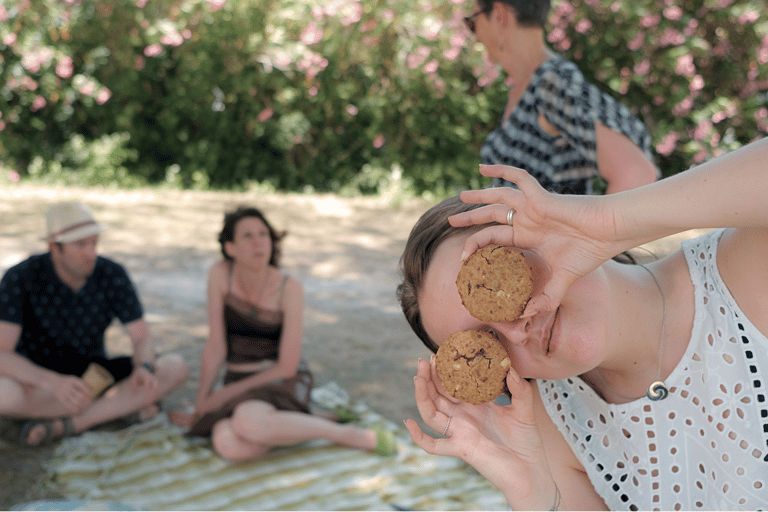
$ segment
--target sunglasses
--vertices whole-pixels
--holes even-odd
[[[476,31],[476,18],[481,14],[485,14],[489,11],[485,10],[479,10],[471,15],[463,18],[463,20],[470,32],[474,34]]]

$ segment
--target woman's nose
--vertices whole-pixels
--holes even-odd
[[[503,322],[492,324],[492,327],[509,342],[515,345],[522,346],[528,342],[532,334],[533,318],[526,318],[510,322]]]

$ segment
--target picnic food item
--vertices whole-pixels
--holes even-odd
[[[89,398],[93,400],[114,383],[114,379],[111,373],[97,363],[91,363],[81,377],[90,388]]]
[[[531,297],[533,287],[530,267],[528,266],[522,253],[512,248],[501,246],[486,246],[465,259],[457,276],[456,284],[464,306],[473,317],[485,322],[515,321],[521,315]]]
[[[506,376],[510,368],[511,364],[508,354],[498,340],[488,332],[473,330],[466,330],[451,334],[439,348],[436,354],[435,365],[438,378],[451,396],[468,403],[479,404],[490,401],[498,397],[504,390]]]

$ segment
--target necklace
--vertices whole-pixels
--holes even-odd
[[[662,361],[663,359],[666,330],[665,331],[667,313],[665,296],[661,287],[654,273],[644,265],[638,265],[650,274],[658,290],[662,300],[662,319],[660,331],[659,354],[659,360],[656,380],[648,388],[646,395],[651,401],[659,401],[664,399],[668,396],[669,392],[665,382],[661,380]],[[608,387],[600,372],[595,372],[605,387]],[[616,395],[626,399],[631,399],[616,393]]]
[[[651,275],[662,299],[662,321],[660,331],[659,363],[657,373],[657,380],[650,385],[645,395],[652,401],[659,401],[665,399],[669,393],[665,383],[661,379],[661,375],[662,363],[664,351],[666,318],[667,314],[665,296],[661,287],[654,273],[644,265],[639,265]]]

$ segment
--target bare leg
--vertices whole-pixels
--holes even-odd
[[[294,445],[308,440],[321,439],[350,447],[373,450],[377,444],[376,431],[351,425],[338,424],[325,418],[309,414],[278,410],[269,403],[258,401],[248,401],[238,405],[231,418],[223,420],[216,424],[213,431],[213,443],[218,453],[227,459],[236,460],[252,459],[263,455],[273,447]]]
[[[186,378],[188,370],[186,365],[180,356],[173,354],[167,354],[158,358],[156,362],[157,387],[154,391],[147,389],[133,389],[129,377],[109,390],[81,413],[72,416],[73,433],[78,433],[94,426],[141,410],[145,419],[157,413],[155,402],[183,383]],[[6,382],[0,382],[0,392],[7,386],[15,400],[9,400],[6,405],[10,408],[5,414],[25,418],[57,418],[69,415],[68,411],[58,402],[54,396],[39,389],[22,386],[15,382],[2,379]],[[31,429],[27,441],[34,446],[45,433],[44,427]],[[54,435],[60,435],[63,431],[63,422],[58,421],[53,426]]]

